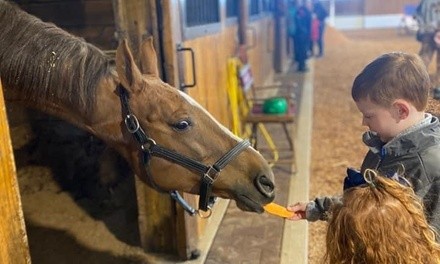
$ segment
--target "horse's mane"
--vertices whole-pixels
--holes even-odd
[[[110,73],[111,62],[102,51],[81,39],[73,36],[52,24],[43,22],[39,19],[21,10],[13,4],[0,0],[0,76],[5,87],[11,89],[19,89],[24,99],[33,102],[62,101],[87,112],[91,111],[95,104],[96,88],[102,77]]]

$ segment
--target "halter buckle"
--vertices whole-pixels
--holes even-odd
[[[138,120],[135,115],[131,114],[127,114],[124,120],[126,126],[129,133],[133,134],[137,132],[140,128],[140,124],[139,124]]]
[[[143,151],[147,151],[151,149],[151,147],[156,145],[156,143],[153,139],[149,138],[147,138],[145,143],[140,146]]]
[[[206,183],[211,184],[218,178],[219,174],[220,171],[219,171],[215,168],[212,166],[210,166],[206,172],[204,174],[203,179]]]

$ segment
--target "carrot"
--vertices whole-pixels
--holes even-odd
[[[281,217],[287,218],[293,216],[294,214],[294,212],[289,211],[283,206],[279,205],[275,203],[270,203],[268,204],[267,204],[263,207],[267,213]]]

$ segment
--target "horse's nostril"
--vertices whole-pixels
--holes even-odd
[[[272,181],[264,175],[261,175],[255,178],[255,184],[257,188],[261,193],[267,197],[272,197],[274,193],[274,185]]]

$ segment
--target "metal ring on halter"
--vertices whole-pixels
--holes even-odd
[[[147,138],[145,143],[141,145],[141,149],[144,151],[145,151],[149,150],[152,146],[156,145],[156,143],[153,139],[149,138]]]
[[[140,125],[135,115],[131,114],[129,114],[125,117],[124,121],[128,131],[132,134],[133,134],[139,130],[140,126]]]
[[[375,188],[376,186],[375,187],[374,179],[377,175],[377,174],[374,170],[368,169],[366,169],[364,173],[364,178],[367,183],[372,187]]]
[[[411,187],[412,185],[409,180],[402,176],[398,176],[398,182],[406,187]]]
[[[207,208],[209,209],[206,211],[201,210],[197,210],[197,213],[200,218],[204,219],[208,218],[212,215],[212,211],[211,208]],[[207,214],[205,215],[201,212],[206,212]]]

